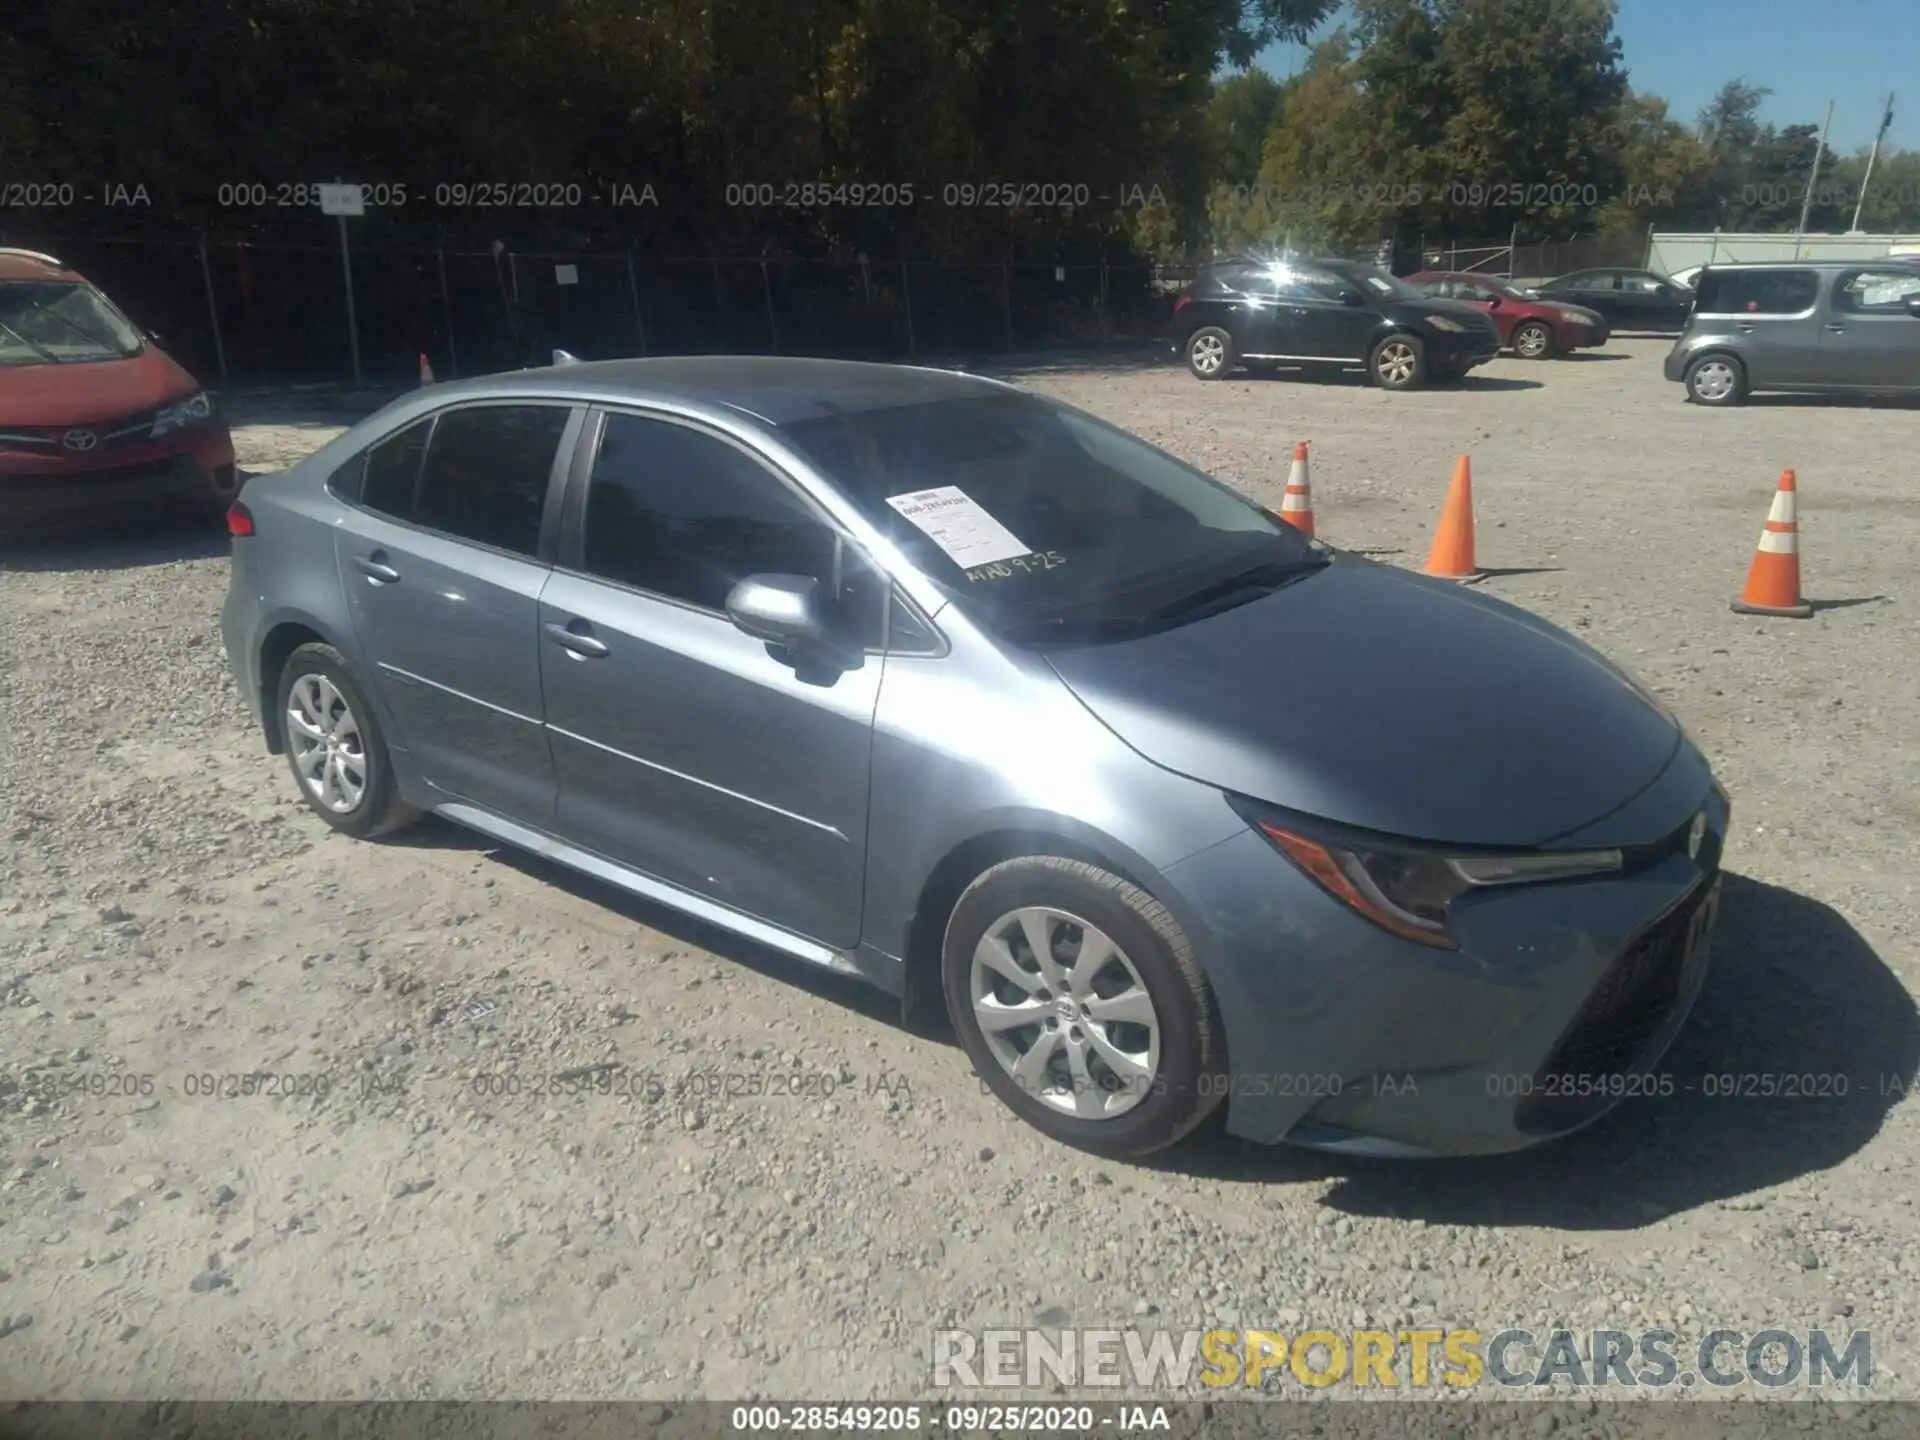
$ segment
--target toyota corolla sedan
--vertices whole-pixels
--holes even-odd
[[[822,360],[702,357],[566,365],[423,389],[362,422],[289,471],[251,479],[230,513],[234,562],[222,626],[235,677],[309,808],[335,830],[369,838],[429,811],[795,957],[884,986],[914,1015],[941,1002],[982,1080],[1018,1115],[1057,1140],[1107,1155],[1136,1156],[1174,1143],[1218,1107],[1236,1136],[1396,1157],[1503,1152],[1578,1129],[1636,1091],[1683,1022],[1704,977],[1729,805],[1697,748],[1659,700],[1579,640],[1500,599],[1318,546],[1256,504],[1144,441],[1078,410],[975,375]]]

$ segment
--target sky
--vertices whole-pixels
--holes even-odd
[[[1835,104],[1829,148],[1844,156],[1871,143],[1889,90],[1897,92],[1888,146],[1920,148],[1920,70],[1914,65],[1914,0],[1826,0],[1815,6],[1788,0],[1735,0],[1732,5],[1690,4],[1682,0],[1619,0],[1616,28],[1633,88],[1666,98],[1672,117],[1690,124],[1724,82],[1737,78],[1772,89],[1759,111],[1762,122],[1821,125],[1830,99]],[[1305,47],[1277,44],[1262,54],[1257,63],[1278,76],[1288,75],[1305,63]]]

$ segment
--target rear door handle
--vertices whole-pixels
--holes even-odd
[[[1830,333],[1840,334],[1845,333],[1848,327],[1842,324],[1834,323],[1830,323],[1825,326],[1826,331]]]
[[[609,647],[603,642],[591,635],[578,632],[559,622],[549,622],[544,627],[546,633],[555,642],[573,654],[585,658],[603,658],[610,653]]]
[[[354,557],[354,563],[359,570],[377,583],[390,584],[401,580],[400,572],[385,562],[385,552],[377,550],[368,555]]]

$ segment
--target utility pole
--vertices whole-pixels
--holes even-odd
[[[1887,98],[1882,120],[1871,148],[1862,181],[1860,193],[1849,229],[1852,233],[1859,231],[1862,211],[1877,158],[1892,121],[1894,94],[1890,92]]]
[[[1834,104],[1830,101],[1827,113],[1814,159],[1796,233],[1795,259],[1799,258],[1800,238],[1805,233],[1809,219],[1817,181],[1829,133]]]

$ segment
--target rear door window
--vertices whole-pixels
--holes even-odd
[[[1849,313],[1868,314],[1905,314],[1909,302],[1920,297],[1920,266],[1909,268],[1866,269],[1844,272],[1835,282],[1834,309]]]
[[[413,517],[415,523],[506,552],[529,557],[537,555],[542,518],[558,445],[571,411],[566,406],[535,404],[480,405],[443,412],[438,418],[420,474]]]
[[[1802,314],[1811,309],[1818,293],[1818,275],[1810,269],[1744,270],[1709,270],[1702,275],[1695,310],[1703,314],[1756,314],[1781,316]]]

